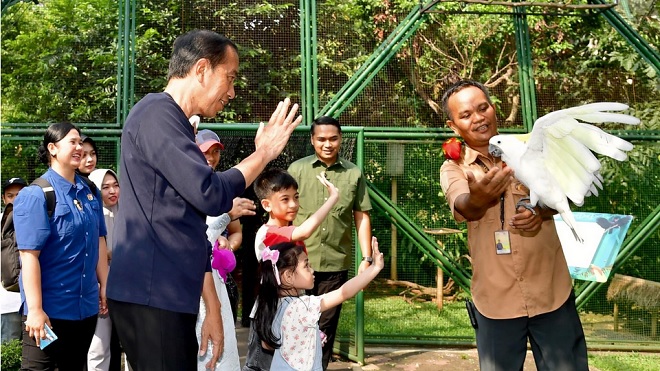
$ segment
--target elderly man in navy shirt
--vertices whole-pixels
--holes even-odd
[[[260,127],[255,138],[256,151],[234,167],[222,173],[213,172],[196,144],[189,118],[194,115],[213,117],[235,96],[234,83],[238,73],[239,59],[236,45],[228,39],[212,31],[194,30],[178,37],[175,41],[169,67],[168,82],[164,92],[149,94],[136,104],[129,114],[122,134],[120,167],[121,173],[122,204],[115,221],[113,260],[108,281],[107,294],[111,316],[130,364],[137,370],[196,370],[197,354],[205,352],[208,338],[213,342],[213,357],[207,366],[213,369],[223,347],[220,307],[210,272],[210,251],[205,232],[207,215],[219,215],[231,209],[233,199],[244,191],[270,162],[280,154],[294,129],[303,120],[297,114],[298,104],[289,109],[290,101],[286,99],[278,105],[267,125]],[[208,312],[202,332],[202,346],[198,347],[195,330],[200,294],[204,299]]]

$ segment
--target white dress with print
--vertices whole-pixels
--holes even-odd
[[[232,310],[225,283],[219,275],[217,271],[213,268],[212,273],[215,286],[221,305],[221,313],[224,330],[224,348],[223,353],[216,366],[215,370],[228,371],[240,371],[240,363],[234,322]],[[210,361],[213,353],[213,347],[211,341],[209,341],[207,351],[205,356],[198,356],[197,371],[206,371],[205,365]],[[200,310],[196,325],[196,332],[198,343],[201,343],[201,330],[202,324],[206,316],[206,309],[203,300],[200,300]]]
[[[320,315],[321,296],[302,296],[298,297],[287,297],[281,298],[272,328],[275,336],[280,338],[280,348],[275,350],[271,366],[272,370],[322,371],[322,352],[321,337],[318,323]]]

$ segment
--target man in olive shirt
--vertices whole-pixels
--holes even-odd
[[[287,169],[299,184],[300,206],[294,225],[298,225],[310,217],[327,199],[327,189],[315,177],[324,171],[327,179],[339,189],[340,199],[328,216],[305,242],[308,252],[310,264],[315,272],[315,284],[309,295],[321,295],[341,287],[347,280],[353,254],[352,227],[354,220],[363,259],[359,267],[359,273],[367,268],[372,261],[371,254],[371,226],[369,213],[371,206],[362,172],[355,164],[339,157],[339,151],[342,139],[340,123],[332,117],[321,116],[311,124],[311,141],[316,154],[297,160]],[[320,329],[327,335],[327,341],[323,347],[323,369],[327,369],[331,355],[341,309],[341,305],[322,313],[319,322]]]

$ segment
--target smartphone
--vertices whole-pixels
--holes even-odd
[[[58,339],[57,335],[53,332],[51,328],[46,324],[44,324],[44,328],[46,333],[46,338],[44,339],[40,339],[40,345],[39,345],[42,350],[52,343],[54,341]]]

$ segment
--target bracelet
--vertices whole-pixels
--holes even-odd
[[[362,258],[362,261],[366,261],[371,264],[372,262],[373,264],[373,258],[368,256],[366,256]]]

